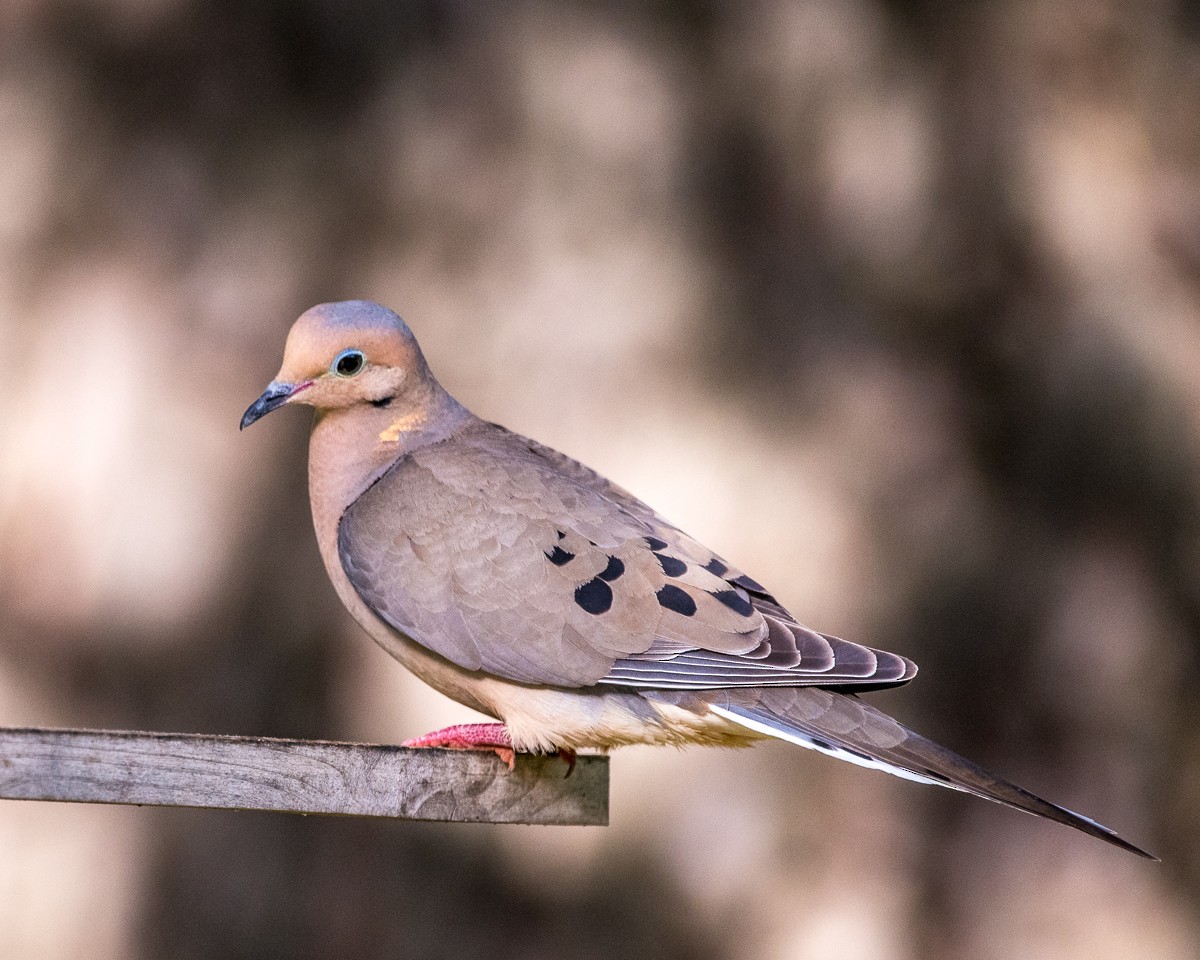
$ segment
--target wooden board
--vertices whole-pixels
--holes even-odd
[[[569,778],[566,763],[556,757],[518,756],[513,772],[493,753],[332,742],[186,734],[0,727],[0,799],[14,799],[240,809],[446,821],[567,825],[606,825],[608,821],[608,757],[580,756]]]

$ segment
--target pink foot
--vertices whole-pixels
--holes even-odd
[[[577,759],[577,754],[575,750],[564,748],[557,749],[557,756],[567,764],[567,771],[564,778],[571,776],[575,768]]]
[[[510,735],[504,725],[499,723],[477,723],[455,725],[415,738],[404,741],[402,746],[416,748],[432,747],[461,750],[492,750],[508,765],[511,771],[515,765],[515,756]]]

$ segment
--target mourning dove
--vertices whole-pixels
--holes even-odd
[[[309,458],[310,501],[320,552],[337,594],[355,619],[377,643],[432,688],[502,723],[460,725],[408,742],[412,745],[545,752],[644,744],[739,746],[772,737],[919,782],[961,790],[1070,826],[1143,856],[1150,856],[1106,827],[1018,788],[905,727],[860,699],[858,693],[909,682],[917,667],[904,657],[815,632],[799,624],[766,588],[693,539],[627,491],[565,455],[471,414],[435,380],[410,329],[395,313],[370,301],[317,305],[298,318],[288,336],[281,370],[241,419],[244,428],[285,403],[315,407]]]

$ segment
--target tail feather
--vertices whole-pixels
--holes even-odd
[[[1145,858],[1158,859],[1094,820],[1047,801],[914,732],[854,696],[822,688],[798,687],[766,690],[713,692],[709,709],[734,722],[765,735],[783,739],[859,765],[882,770],[899,777],[962,791],[1069,826]]]

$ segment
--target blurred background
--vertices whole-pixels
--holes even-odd
[[[614,757],[610,828],[473,827],[8,802],[0,804],[0,956],[7,958],[837,958],[841,960],[1194,958],[1200,950],[1200,20],[1191,3],[1015,0],[953,5],[856,0],[478,4],[445,0],[6,0],[0,17],[0,722],[394,741],[472,716],[409,678],[347,619],[322,573],[307,512],[304,412],[286,411],[239,436],[237,419],[276,371],[289,322],[313,302],[377,298],[409,319],[441,381],[476,412],[566,451],[616,479],[769,586],[810,626],[910,655],[923,666],[916,683],[873,699],[911,725],[1055,800],[1095,816],[1165,859],[1154,866],[1055,825],[773,744],[745,752],[624,750]]]

